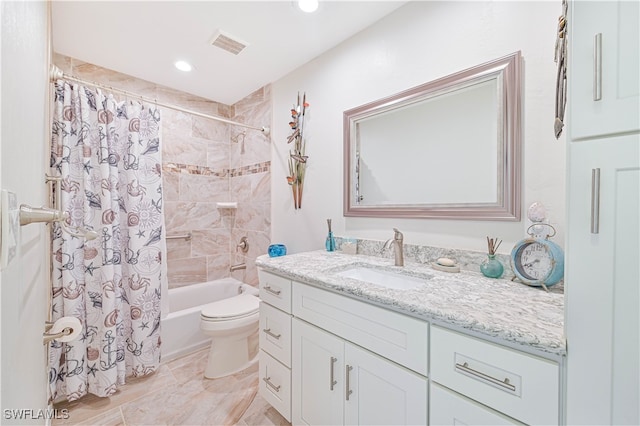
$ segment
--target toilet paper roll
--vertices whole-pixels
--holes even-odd
[[[71,330],[70,334],[54,339],[59,342],[68,342],[72,341],[76,339],[80,336],[82,330],[82,326],[80,322],[76,317],[65,316],[55,321],[52,327],[47,333],[49,335],[54,335],[64,331],[67,327]]]

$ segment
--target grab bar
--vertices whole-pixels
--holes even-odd
[[[167,240],[178,239],[183,239],[186,241],[190,241],[192,237],[192,235],[189,231],[189,233],[183,235],[179,235],[167,236],[166,238]]]

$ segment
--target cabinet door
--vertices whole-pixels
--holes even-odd
[[[344,363],[344,343],[340,338],[298,319],[293,318],[292,330],[292,423],[298,425],[332,425],[343,424],[343,411],[344,383],[343,379]]]
[[[427,403],[428,397],[427,386],[427,379],[413,372],[372,353],[347,342],[345,348],[345,424],[362,425],[390,425],[427,424]]]
[[[640,11],[640,1],[573,1],[568,30],[570,35],[569,54],[570,63],[568,67],[569,79],[571,136],[574,140],[634,131],[640,129],[640,69],[639,65],[640,47],[639,19]]]
[[[639,290],[640,228],[640,134],[583,142],[572,142],[569,147],[569,168],[566,270],[566,329],[568,353],[567,366],[567,424],[640,424],[639,402],[640,360],[640,294]],[[592,169],[600,172],[599,228],[597,233],[591,231]]]

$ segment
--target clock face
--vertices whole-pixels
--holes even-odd
[[[539,243],[536,242],[525,245],[520,249],[519,258],[519,268],[521,273],[525,278],[533,280],[542,280],[549,275],[553,267],[551,255],[548,252],[547,247]]]

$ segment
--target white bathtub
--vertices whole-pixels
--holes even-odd
[[[207,346],[211,340],[200,331],[200,313],[203,305],[238,295],[240,287],[245,292],[257,295],[259,290],[230,277],[223,279],[176,288],[168,290],[168,297],[169,313],[161,319],[162,362],[168,361]]]

